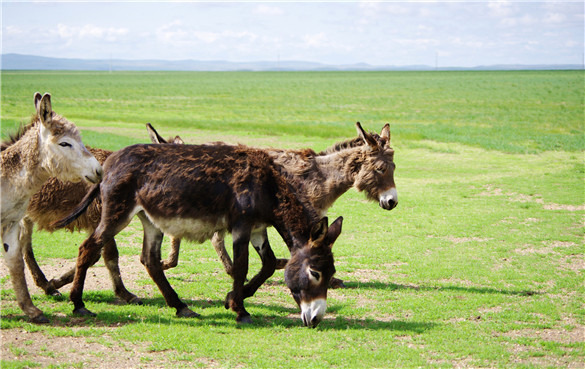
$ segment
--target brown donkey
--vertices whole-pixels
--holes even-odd
[[[33,322],[40,323],[49,322],[41,310],[34,306],[29,295],[25,277],[21,243],[19,237],[22,228],[21,223],[32,195],[40,189],[44,182],[53,176],[70,181],[86,180],[92,183],[98,183],[102,176],[102,167],[84,146],[76,126],[65,118],[53,112],[49,93],[42,96],[37,92],[34,96],[34,104],[37,113],[32,119],[30,125],[21,128],[18,134],[9,141],[2,144],[1,157],[1,222],[4,259],[8,267],[19,306]]]
[[[27,209],[27,213],[22,222],[23,226],[20,237],[25,260],[37,286],[44,290],[47,295],[60,295],[59,288],[73,281],[75,266],[59,278],[48,281],[38,264],[35,258],[32,246],[33,225],[37,224],[38,229],[53,232],[57,230],[52,223],[66,216],[80,203],[90,186],[84,183],[74,183],[60,180],[52,177],[32,197]],[[116,295],[128,303],[141,303],[140,299],[126,289],[121,279],[118,261],[118,252],[116,243],[114,239],[105,245],[102,251],[106,266],[110,274]],[[101,202],[98,197],[80,217],[66,227],[70,231],[87,231],[90,235],[100,222],[101,214]],[[101,165],[113,151],[87,147]],[[160,137],[151,125],[147,123],[147,130],[152,140],[162,143],[167,143],[167,141]],[[170,138],[168,142],[173,144],[184,144],[180,137],[176,136],[175,138]]]
[[[63,226],[77,218],[97,196],[101,194],[102,212],[100,224],[80,248],[75,277],[70,297],[74,305],[74,314],[93,315],[85,306],[82,299],[83,286],[88,268],[99,259],[99,250],[129,223],[133,216],[137,214],[143,225],[144,239],[141,261],[161,291],[168,305],[175,308],[178,316],[198,316],[183,303],[167,281],[162,268],[160,249],[163,233],[200,242],[210,238],[216,232],[231,232],[233,237],[233,290],[226,296],[226,307],[236,312],[238,322],[248,323],[252,321],[244,306],[244,299],[251,296],[275,270],[276,258],[269,248],[264,256],[261,271],[248,284],[244,285],[248,270],[248,244],[255,234],[255,227],[275,226],[291,252],[291,259],[286,267],[285,280],[301,310],[301,316],[305,325],[315,327],[325,314],[328,282],[335,272],[331,247],[341,231],[341,217],[328,227],[326,218],[321,218],[300,194],[296,194],[287,183],[282,167],[276,165],[265,151],[244,146],[215,145],[134,145],[112,154],[104,164],[106,176],[101,184],[93,186],[77,209],[58,225]]]
[[[379,202],[380,207],[390,211],[398,205],[398,197],[394,181],[394,151],[390,146],[390,134],[389,123],[384,126],[379,136],[365,132],[358,121],[356,125],[358,137],[335,145],[326,151],[317,154],[311,150],[289,150],[267,149],[266,153],[284,170],[283,174],[294,191],[305,195],[308,202],[321,216],[325,216],[328,210],[339,197],[353,187],[366,193],[368,198]],[[225,248],[223,234],[217,232],[212,238],[212,242],[222,262],[227,273],[231,275],[232,262]],[[251,242],[260,257],[269,247],[266,228],[255,228]],[[163,262],[164,266],[173,267],[177,265],[180,239],[173,239],[171,253],[168,259]],[[342,287],[344,282],[333,277],[330,287]],[[282,269],[286,265],[287,259],[277,259],[277,269]]]

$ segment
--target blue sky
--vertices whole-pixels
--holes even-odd
[[[2,4],[2,53],[17,53],[56,57],[92,59],[137,59],[257,61],[300,60],[340,65],[363,62],[375,65],[413,65],[418,64],[467,67],[498,64],[582,64],[584,52],[584,1],[521,2],[515,1],[444,2],[439,1],[417,2],[182,2],[12,2],[4,0]]]

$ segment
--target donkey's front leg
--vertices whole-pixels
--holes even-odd
[[[169,255],[165,261],[162,261],[162,269],[165,270],[173,268],[177,266],[178,264],[178,258],[180,247],[181,239],[179,238],[171,237],[171,251]]]
[[[261,269],[256,276],[253,277],[251,281],[244,286],[244,299],[253,296],[258,289],[267,279],[273,275],[277,265],[277,260],[270,245],[268,240],[266,228],[263,229],[254,231],[251,236],[250,240],[254,248],[261,258],[262,264]]]
[[[161,259],[161,246],[163,237],[163,233],[153,225],[144,213],[138,213],[138,216],[142,223],[144,232],[143,247],[141,257],[141,261],[146,268],[149,274],[158,287],[169,306],[175,308],[177,317],[199,317],[200,315],[189,309],[186,304],[182,302],[168,281],[162,268]]]
[[[251,226],[246,224],[239,224],[233,227],[232,226],[233,250],[234,259],[232,271],[233,283],[233,289],[226,297],[225,308],[231,308],[237,315],[236,322],[247,324],[252,323],[250,315],[244,308],[244,285],[248,270],[249,255],[248,246],[250,239]]]
[[[232,276],[232,270],[233,264],[231,259],[225,247],[224,237],[224,233],[220,232],[215,232],[211,239],[211,242],[223,265],[225,270],[228,275]]]
[[[35,323],[48,323],[49,321],[43,314],[41,310],[34,306],[30,297],[24,272],[24,262],[21,247],[19,240],[20,226],[18,223],[13,223],[2,235],[3,246],[2,250],[5,262],[9,270],[18,305],[29,318]]]

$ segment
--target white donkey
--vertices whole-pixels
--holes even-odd
[[[100,164],[89,152],[83,144],[77,127],[66,119],[52,111],[50,94],[41,95],[38,91],[34,96],[34,103],[37,113],[32,119],[30,124],[20,129],[18,133],[7,142],[2,142],[1,161],[1,233],[3,245],[2,250],[5,262],[9,270],[13,286],[19,306],[34,323],[47,323],[48,321],[41,310],[34,306],[29,295],[24,272],[24,264],[20,241],[21,221],[25,214],[31,197],[51,177],[56,177],[62,180],[78,182],[83,179],[92,183],[100,183],[103,171]]]

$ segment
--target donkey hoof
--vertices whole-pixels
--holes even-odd
[[[242,315],[244,316],[239,316],[236,318],[236,322],[239,324],[243,325],[252,324],[253,322],[250,315]]]
[[[74,309],[73,314],[79,316],[95,317],[98,315],[90,311],[84,307],[81,308],[77,309]]]
[[[142,300],[139,297],[135,296],[126,302],[129,304],[136,305],[142,305],[144,304]]]
[[[39,324],[46,324],[50,322],[49,319],[42,314],[38,315],[38,316],[31,318],[32,323]]]
[[[185,307],[180,310],[177,311],[176,315],[177,317],[190,318],[195,318],[200,317],[200,314],[196,313],[188,308],[189,307]]]
[[[329,287],[335,289],[346,288],[346,286],[342,280],[340,279],[335,278],[331,278],[329,285]]]
[[[47,294],[53,297],[62,297],[62,295],[59,290],[55,290]]]
[[[45,290],[45,294],[49,296],[56,297],[62,297],[62,294],[58,290],[53,287],[49,287]]]
[[[233,300],[233,290],[226,295],[226,296],[224,304],[225,309],[230,309],[231,303]]]

